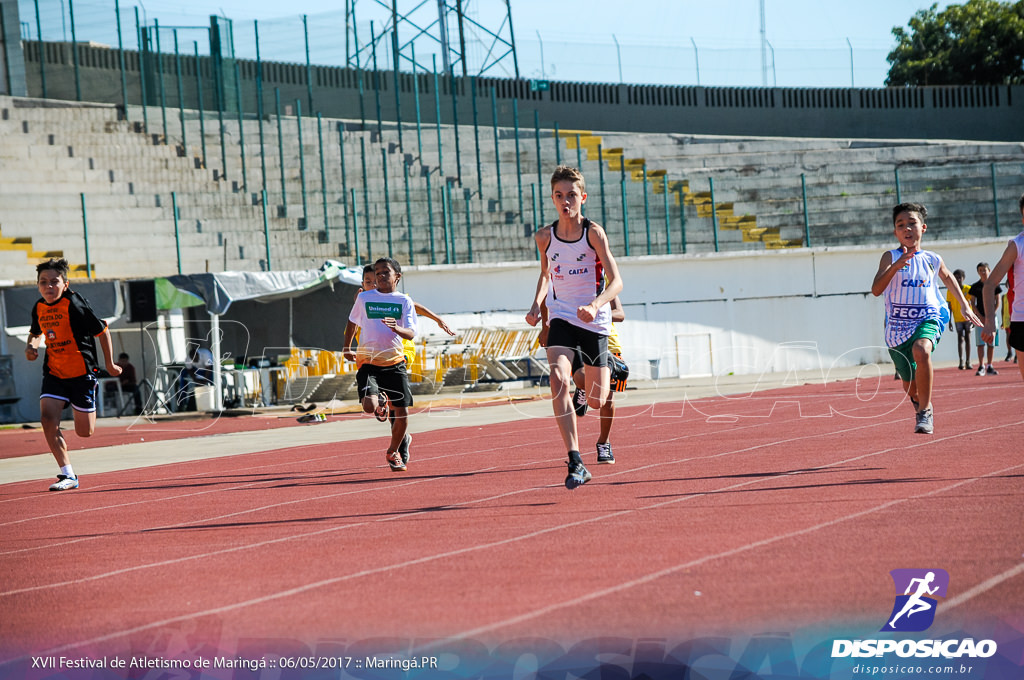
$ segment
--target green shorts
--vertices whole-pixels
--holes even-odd
[[[895,365],[896,371],[903,381],[910,382],[914,380],[917,365],[913,358],[913,344],[920,339],[929,339],[932,343],[932,352],[940,341],[943,328],[935,319],[928,319],[921,323],[907,341],[895,347],[889,348],[889,353]]]

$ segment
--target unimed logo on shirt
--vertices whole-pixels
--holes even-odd
[[[396,318],[401,318],[402,314],[402,305],[397,303],[371,302],[365,302],[366,317],[372,319]]]

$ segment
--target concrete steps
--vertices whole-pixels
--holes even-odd
[[[975,235],[993,221],[991,164],[1024,159],[1020,144],[885,142],[859,140],[702,138],[690,135],[642,135],[575,130],[541,131],[540,179],[534,129],[519,130],[519,164],[516,168],[516,140],[511,130],[499,130],[497,153],[491,128],[479,128],[482,179],[478,177],[472,126],[460,125],[461,163],[457,170],[452,128],[442,128],[444,167],[439,171],[436,129],[424,129],[420,148],[413,128],[404,127],[401,150],[396,128],[358,130],[358,123],[344,122],[324,120],[322,152],[315,119],[302,120],[303,144],[298,146],[296,118],[283,116],[280,140],[275,116],[263,121],[266,158],[259,158],[259,121],[225,118],[223,148],[215,114],[208,113],[203,138],[195,112],[186,112],[187,145],[181,142],[178,111],[168,111],[166,135],[150,108],[148,130],[133,107],[124,121],[113,107],[47,106],[0,96],[0,211],[8,237],[33,238],[33,249],[63,248],[71,256],[83,255],[81,193],[87,198],[90,245],[117,243],[141,252],[159,250],[151,274],[177,273],[175,226],[170,193],[175,193],[183,270],[267,268],[265,228],[270,237],[272,268],[318,266],[326,257],[353,261],[358,227],[360,260],[378,256],[386,249],[389,218],[393,254],[408,260],[410,228],[414,262],[445,261],[443,186],[461,171],[465,186],[452,186],[450,208],[458,261],[534,260],[534,204],[529,192],[535,191],[538,222],[554,219],[546,182],[558,148],[562,163],[575,165],[579,157],[588,182],[588,216],[605,223],[614,251],[621,256],[625,249],[621,180],[625,175],[630,255],[680,250],[684,218],[688,252],[714,249],[713,214],[720,249],[767,249],[802,245],[804,236],[801,172],[806,186],[812,244],[826,240],[856,243],[888,241],[887,213],[895,198],[895,170],[899,170],[902,199],[926,201],[933,213],[928,225]],[[1019,186],[1007,177],[996,191],[1011,214]],[[89,253],[98,270],[115,271],[121,266],[104,252]],[[244,183],[238,140],[245,137]],[[467,211],[472,231],[472,253],[466,230]],[[716,183],[713,208],[707,179]],[[302,205],[302,160],[307,201]],[[666,238],[665,185],[669,190]],[[0,264],[0,279],[10,269]]]

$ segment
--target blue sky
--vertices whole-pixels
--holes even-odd
[[[638,83],[758,86],[763,84],[783,86],[882,87],[888,67],[885,57],[894,44],[892,26],[904,26],[915,12],[931,4],[917,0],[862,0],[858,2],[823,0],[764,0],[766,45],[762,67],[760,0],[589,0],[559,5],[548,0],[510,0],[521,77],[612,82]],[[182,49],[190,48],[193,37],[202,44],[199,31],[183,27],[206,25],[212,12],[234,19],[239,56],[255,48],[253,20],[259,21],[261,54],[265,60],[304,61],[302,14],[307,14],[313,63],[343,63],[345,56],[344,0],[305,0],[295,3],[259,0],[121,0],[122,22],[129,22],[135,4],[149,24],[156,18],[162,26],[180,26]],[[504,36],[505,0],[462,0],[471,18]],[[361,41],[367,41],[371,19],[377,32],[390,20],[389,0],[355,0]],[[95,21],[106,22],[114,0],[77,0],[75,4],[79,40],[88,29],[90,12],[97,15]],[[399,0],[399,12],[423,5],[413,16],[422,26],[436,18],[436,0]],[[491,43],[482,31],[470,31],[469,57],[481,64]],[[422,39],[416,42],[417,62],[430,68],[431,43]],[[513,75],[510,57],[491,67],[488,75]],[[22,21],[31,20],[32,2],[22,0]],[[390,67],[390,55],[383,48],[378,55],[381,67]],[[401,40],[412,37],[412,27],[400,25]],[[43,25],[51,28],[58,19],[44,14]],[[61,0],[41,0],[41,6],[56,5]],[[164,45],[171,44],[171,36],[164,35]]]

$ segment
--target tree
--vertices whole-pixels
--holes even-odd
[[[963,5],[950,5],[939,13],[937,4],[916,13],[909,21],[909,32],[903,27],[893,27],[892,32],[898,43],[887,57],[890,67],[886,86],[924,85],[1009,84],[1024,84],[1024,0],[1005,2],[994,0],[969,0]]]

